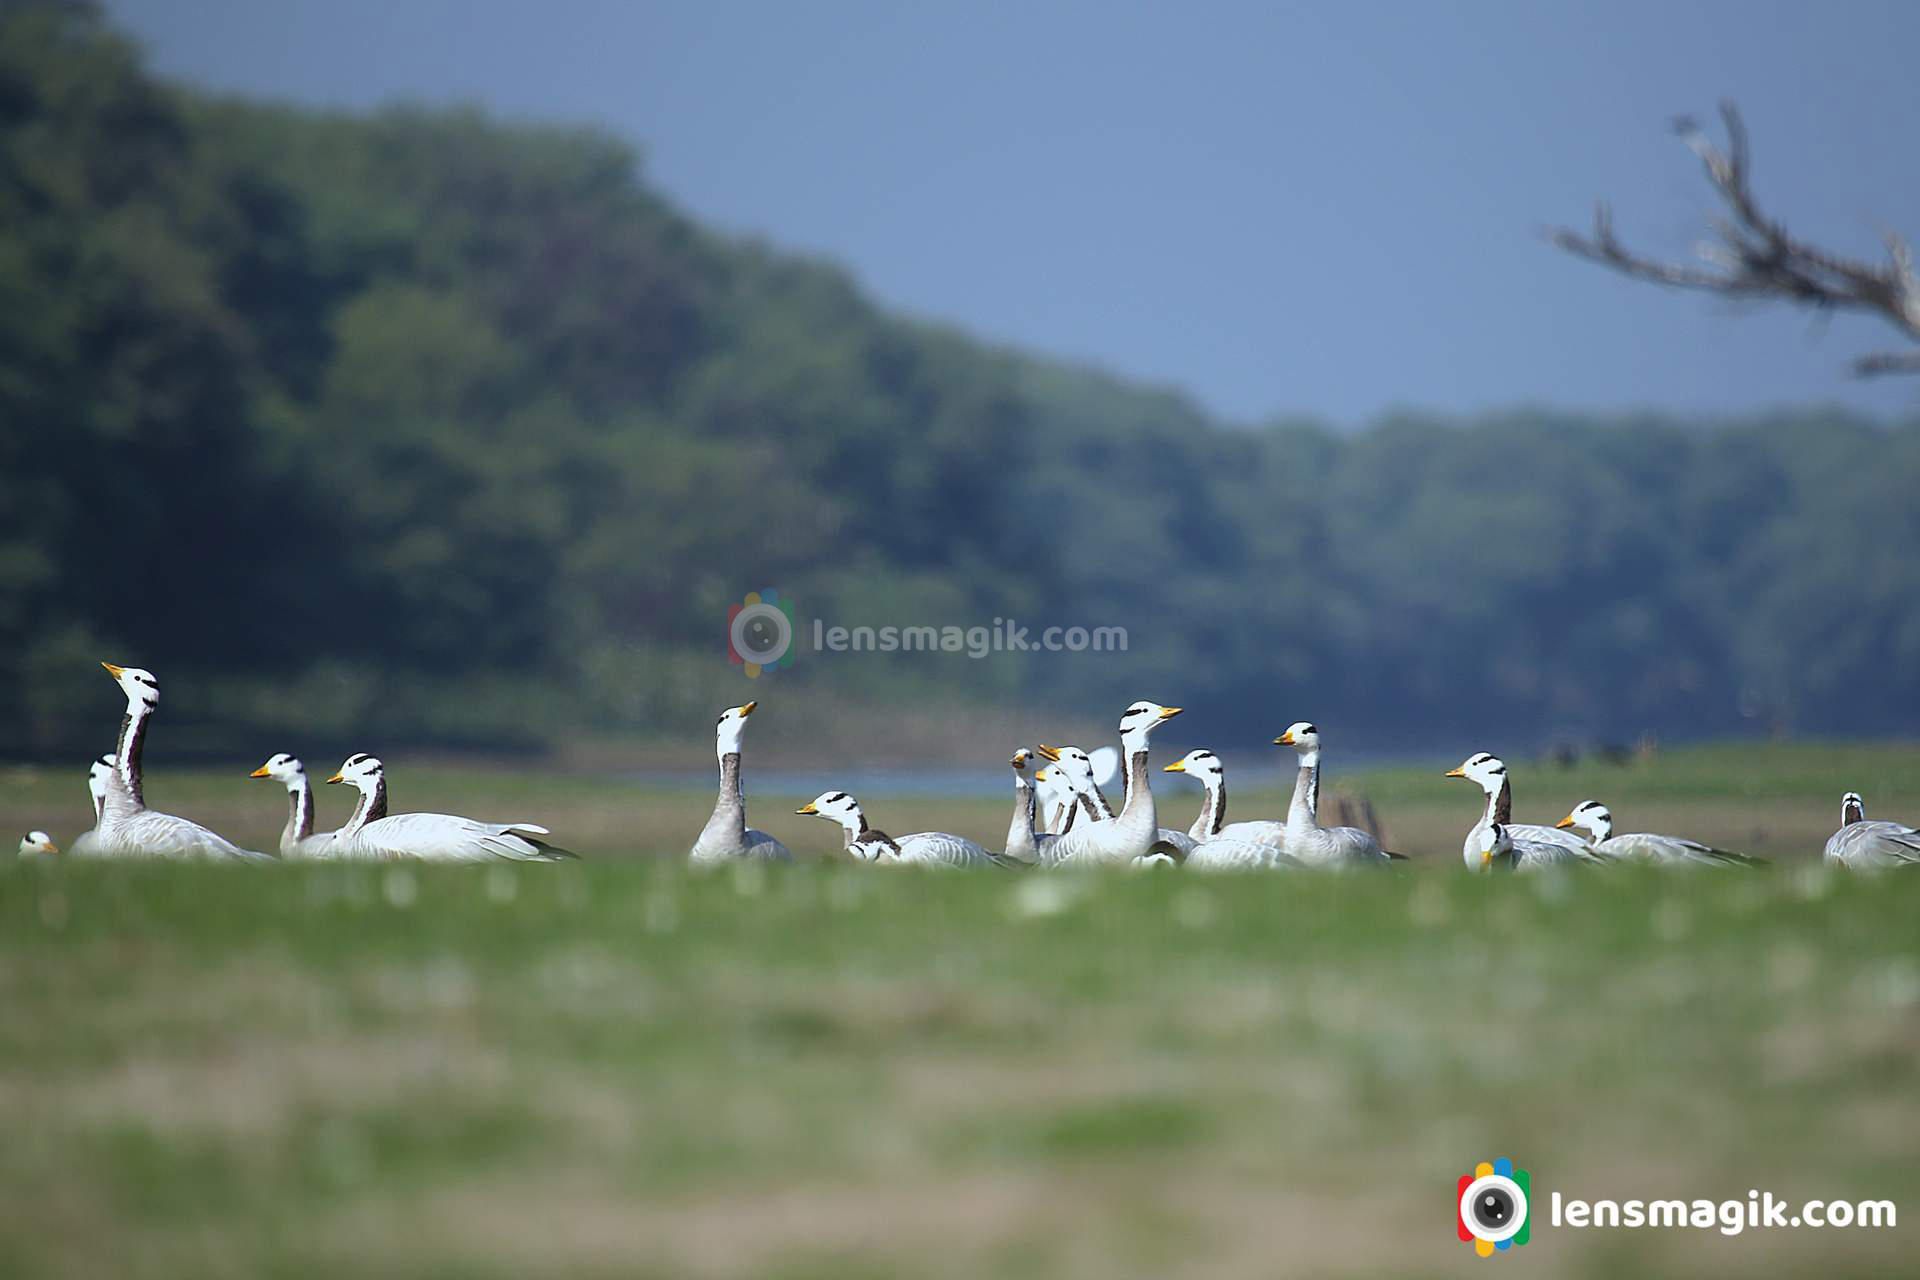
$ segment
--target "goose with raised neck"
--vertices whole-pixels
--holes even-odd
[[[1317,726],[1309,722],[1296,722],[1274,740],[1275,745],[1292,747],[1297,753],[1299,766],[1287,823],[1286,850],[1297,861],[1310,868],[1340,870],[1389,866],[1397,857],[1386,852],[1372,834],[1355,827],[1322,827],[1317,820],[1320,774],[1321,740]]]
[[[715,807],[688,855],[694,865],[710,865],[741,859],[764,861],[792,862],[792,855],[786,846],[773,836],[747,826],[742,780],[743,740],[748,718],[759,705],[755,700],[724,710],[716,724],[716,752],[719,774],[719,786]]]
[[[314,792],[302,761],[283,751],[274,755],[248,776],[253,779],[268,779],[279,782],[285,787],[288,798],[288,818],[280,838],[279,848],[283,858],[326,858],[333,853],[334,833],[314,834],[315,817]]]
[[[1195,749],[1179,760],[1164,766],[1164,772],[1185,774],[1198,780],[1203,788],[1203,801],[1199,812],[1188,830],[1188,836],[1197,843],[1220,834],[1225,824],[1227,796],[1223,762],[1213,751],[1205,749]]]
[[[1122,761],[1126,772],[1126,798],[1119,814],[1110,820],[1089,824],[1062,835],[1051,847],[1049,865],[1063,867],[1130,866],[1151,852],[1160,833],[1148,769],[1150,734],[1182,709],[1142,700],[1127,707],[1119,722]],[[1050,759],[1057,760],[1057,753],[1043,745],[1039,750]]]
[[[1506,763],[1490,753],[1478,752],[1443,776],[1471,780],[1482,787],[1486,798],[1484,811],[1463,842],[1463,861],[1470,871],[1481,869],[1485,829],[1496,823],[1503,825],[1514,846],[1514,863],[1517,870],[1526,871],[1557,865],[1610,863],[1607,857],[1595,853],[1590,843],[1566,830],[1537,824],[1518,824],[1511,822],[1512,794]]]

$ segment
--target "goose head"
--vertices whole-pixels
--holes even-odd
[[[159,700],[157,681],[152,673],[143,669],[123,667],[103,661],[101,665],[122,689],[126,696],[129,713],[138,709],[150,711],[156,707]]]
[[[795,812],[800,815],[816,816],[836,822],[851,835],[857,835],[866,828],[863,811],[855,799],[844,791],[830,791],[823,793]]]
[[[1032,750],[1024,747],[1016,750],[1010,758],[1009,763],[1014,772],[1016,791],[1032,790],[1033,786],[1026,771],[1035,754]]]
[[[1472,865],[1479,871],[1498,869],[1513,870],[1515,858],[1514,845],[1510,833],[1504,824],[1494,823],[1476,833],[1478,859]]]
[[[300,760],[286,753],[276,753],[261,766],[250,773],[249,777],[253,779],[271,778],[282,783],[290,790],[296,790],[305,780],[304,766]]]
[[[1129,755],[1146,751],[1150,733],[1161,724],[1181,712],[1182,708],[1165,706],[1147,701],[1137,701],[1123,713],[1119,723],[1119,731],[1122,744]]]
[[[349,783],[365,793],[372,794],[382,782],[384,775],[382,761],[364,753],[356,753],[345,761],[339,770],[325,781],[329,784]]]
[[[101,815],[108,789],[109,780],[112,776],[118,759],[114,753],[106,753],[95,759],[89,766],[89,790],[93,805],[96,823]]]
[[[1317,763],[1320,747],[1320,739],[1316,724],[1302,721],[1293,723],[1279,736],[1274,739],[1274,745],[1292,746],[1305,764]]]
[[[716,727],[716,756],[723,760],[728,754],[741,754],[743,737],[747,719],[757,707],[757,700],[726,709],[718,719]]]
[[[1480,752],[1470,757],[1459,766],[1446,772],[1444,776],[1452,778],[1464,778],[1476,782],[1490,795],[1497,791],[1507,778],[1507,767],[1504,761],[1486,752]]]
[[[19,857],[43,857],[56,855],[60,851],[47,832],[36,830],[30,832],[19,842],[18,851]]]
[[[1843,795],[1842,816],[1842,827],[1865,820],[1863,796],[1856,792],[1848,792]]]
[[[1224,766],[1219,757],[1210,750],[1196,749],[1180,759],[1163,767],[1165,772],[1190,774],[1211,790],[1224,776]]]
[[[1613,817],[1607,807],[1595,801],[1588,800],[1582,802],[1556,824],[1556,828],[1565,829],[1577,826],[1587,831],[1595,842],[1607,840],[1612,835]]]
[[[1038,750],[1052,763],[1035,776],[1041,782],[1056,781],[1072,795],[1092,795],[1094,791],[1094,768],[1091,758],[1083,749],[1073,746],[1054,748],[1043,745]]]

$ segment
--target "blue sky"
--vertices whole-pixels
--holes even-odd
[[[1850,356],[1899,342],[1882,322],[1745,308],[1633,284],[1557,255],[1536,234],[1548,222],[1586,223],[1595,196],[1610,197],[1624,238],[1647,249],[1685,255],[1711,202],[1694,160],[1668,133],[1669,117],[1737,98],[1754,137],[1759,194],[1799,233],[1871,255],[1885,227],[1920,235],[1920,168],[1910,162],[1920,107],[1920,4],[1777,4],[1091,4],[460,2],[456,0],[120,0],[109,7],[163,72],[218,88],[351,108],[393,100],[482,102],[503,116],[594,121],[637,142],[654,183],[702,219],[845,263],[881,301],[979,334],[1182,389],[1237,420],[1304,414],[1356,424],[1398,405],[1461,412],[1526,402],[1604,411],[1649,407],[1722,416],[1780,403],[1836,402],[1891,415],[1920,409],[1920,379],[1859,383],[1844,374]]]

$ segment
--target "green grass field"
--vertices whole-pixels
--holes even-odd
[[[545,819],[589,861],[501,868],[4,866],[0,883],[0,1274],[71,1276],[1241,1277],[1294,1271],[1423,1275],[1514,1265],[1547,1274],[1885,1274],[1912,1267],[1920,1202],[1920,881],[1828,875],[1811,859],[1851,785],[1881,814],[1912,814],[1911,751],[1863,746],[1825,751],[1719,748],[1669,754],[1657,769],[1515,770],[1521,817],[1551,819],[1591,792],[1632,827],[1685,830],[1775,857],[1767,872],[1470,878],[1457,867],[1478,791],[1421,769],[1352,777],[1418,864],[1406,876],[930,875],[828,865],[690,877],[672,859],[704,814],[708,796],[554,777],[408,769],[404,805]],[[1893,1199],[1899,1228],[1748,1233],[1551,1229],[1546,1196],[1740,1199],[1752,1187],[1788,1198]],[[1522,1254],[1483,1263],[1452,1235],[1455,1177],[1500,1154],[1532,1169],[1538,1227]],[[158,774],[150,799],[269,845],[280,821],[277,790],[220,776]],[[0,775],[0,816],[72,836],[76,777]],[[1001,800],[901,800],[892,826],[948,825],[995,839],[1006,821]],[[832,828],[790,816],[789,797],[752,795],[754,818],[807,852],[829,850]],[[1166,786],[1165,807],[1184,822],[1193,792]],[[1242,817],[1278,801],[1235,791]]]

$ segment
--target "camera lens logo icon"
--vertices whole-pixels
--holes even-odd
[[[793,666],[793,603],[772,589],[746,594],[742,603],[728,607],[728,657],[731,664],[744,666],[745,674],[752,679],[777,667]]]
[[[1504,1157],[1493,1162],[1480,1162],[1471,1174],[1458,1178],[1457,1231],[1460,1241],[1473,1243],[1478,1256],[1485,1257],[1530,1242],[1529,1208],[1530,1176],[1528,1170],[1516,1168],[1511,1160]]]

